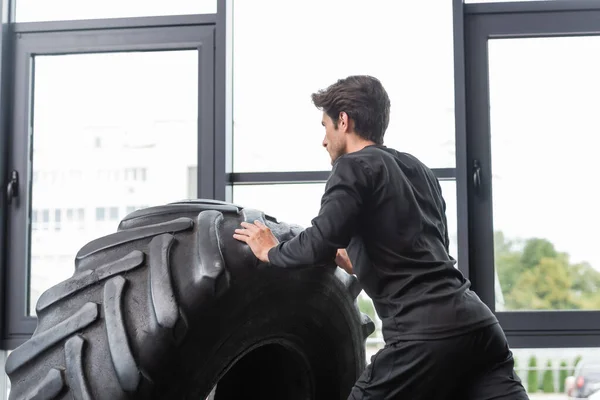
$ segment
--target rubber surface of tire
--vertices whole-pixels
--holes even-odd
[[[282,395],[290,385],[300,385],[289,398],[344,399],[365,366],[365,340],[374,330],[374,323],[358,310],[356,298],[360,291],[355,277],[332,265],[290,269],[278,268],[259,262],[246,245],[232,238],[233,231],[243,221],[263,220],[280,240],[290,239],[301,231],[301,227],[279,222],[261,212],[217,201],[195,199],[137,211],[124,218],[115,233],[87,243],[76,255],[74,275],[44,292],[36,305],[38,324],[33,336],[10,354],[5,367],[12,384],[10,399],[111,399],[163,399],[206,398],[212,390],[215,399],[236,398],[235,390],[255,390],[264,399]],[[256,368],[270,369],[281,383],[274,382],[255,384],[259,380],[269,379],[256,372]],[[284,364],[274,368],[275,361]]]

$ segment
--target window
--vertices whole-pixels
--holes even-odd
[[[290,184],[248,185],[234,185],[233,192],[233,202],[246,208],[254,208],[260,210],[282,222],[300,225],[304,227],[310,226],[312,219],[317,216],[320,206],[320,202],[325,186],[324,182],[315,184]]]
[[[310,94],[350,74],[369,74],[381,79],[391,99],[391,120],[385,141],[386,145],[415,154],[432,168],[451,168],[455,166],[455,154],[452,1],[436,2],[433,8],[429,2],[385,0],[374,2],[363,2],[342,0],[287,2],[276,0],[235,1],[233,11],[233,168],[234,172],[325,170],[331,169],[329,157],[321,145],[324,133],[321,123],[321,114],[311,103]],[[341,29],[335,21],[341,21],[353,29]]]
[[[32,209],[42,210],[43,222],[53,223],[52,233],[41,234],[38,230],[32,231],[30,313],[34,314],[37,297],[47,288],[69,277],[73,272],[73,264],[60,262],[67,256],[72,260],[77,252],[87,241],[115,232],[119,219],[124,217],[127,204],[151,201],[156,204],[174,201],[187,195],[187,179],[172,179],[197,162],[198,124],[198,54],[196,50],[160,52],[115,53],[54,56],[36,56],[35,61],[35,85],[33,135],[33,170],[36,175],[48,170],[61,177],[61,190],[51,191],[47,182],[42,179],[32,185]],[[171,130],[168,123],[162,123],[160,135],[155,135],[155,146],[141,149],[127,148],[121,145],[124,139],[119,133],[123,130],[144,132],[155,120],[176,122],[178,129]],[[72,220],[77,209],[77,231],[64,224],[64,209],[68,220]],[[144,185],[142,191],[128,192],[128,180]],[[56,157],[66,141],[70,143],[68,156]],[[99,223],[91,223],[83,218],[87,209]],[[89,141],[97,143],[99,138],[103,144],[100,150],[88,145]],[[99,178],[73,181],[79,176],[70,172]],[[146,171],[150,168],[161,170],[160,174],[148,176]],[[146,163],[133,167],[126,166],[133,159]],[[93,129],[107,125],[116,126],[122,129]],[[177,143],[177,152],[173,151],[172,143]],[[73,170],[73,165],[77,165],[80,170]],[[95,136],[102,131],[103,137]],[[51,213],[54,220],[48,221]]]
[[[58,209],[56,211],[55,209],[54,223],[54,227],[55,231],[59,231],[61,228],[61,211],[62,210]]]
[[[589,395],[592,391],[588,389],[599,381],[600,369],[598,362],[600,358],[600,348],[580,348],[512,348],[516,371],[528,393],[531,400],[555,399],[576,398],[583,398],[583,394],[587,391]],[[577,380],[581,376],[588,385],[578,384]]]
[[[105,218],[105,208],[103,207],[97,207],[96,210],[96,220],[99,221],[103,221]]]
[[[211,14],[217,12],[217,0],[172,0],[168,1],[156,0],[105,0],[101,1],[59,0],[48,1],[44,0],[16,0],[16,22],[47,21],[89,19],[118,18],[149,16],[194,14]]]
[[[600,225],[600,216],[596,211],[596,178],[598,173],[596,132],[600,127],[596,111],[600,105],[597,94],[600,90],[600,81],[597,77],[600,61],[596,56],[600,50],[600,37],[565,37],[560,38],[510,39],[491,40],[489,44],[493,210],[493,221],[495,236],[495,262],[507,311],[600,309],[600,255],[596,249],[597,235],[596,227]]]
[[[525,347],[596,346],[600,344],[600,304],[597,297],[599,276],[593,226],[598,224],[594,201],[597,166],[591,159],[595,159],[598,95],[600,84],[596,74],[599,64],[595,55],[600,47],[600,11],[583,5],[547,1],[536,11],[533,6],[528,9],[485,13],[484,9],[465,15],[465,43],[467,110],[466,117],[469,169],[469,237],[471,277],[480,298],[492,308],[503,300],[502,308],[496,309],[496,314],[509,339]],[[557,12],[568,7],[570,12]]]
[[[119,212],[119,208],[117,207],[110,207],[109,210],[109,216],[110,220],[114,221],[119,219],[120,217]]]

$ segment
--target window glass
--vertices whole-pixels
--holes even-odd
[[[511,348],[515,362],[515,369],[528,393],[531,400],[544,400],[586,398],[591,394],[598,391],[600,387],[594,388],[600,381],[599,377],[600,371],[600,348],[541,348],[537,349]]]
[[[34,315],[36,302],[43,291],[74,274],[74,256],[84,244],[99,237],[115,232],[119,222],[126,214],[136,209],[186,198],[189,193],[187,171],[197,165],[198,51],[170,51],[165,52],[115,53],[53,56],[36,56],[35,61],[35,80],[33,134],[30,263],[30,314]]]
[[[495,239],[495,265],[501,289],[504,307],[506,311],[600,309],[600,254],[596,248],[598,240],[597,228],[600,224],[600,215],[597,211],[598,141],[597,134],[600,124],[598,117],[600,82],[597,72],[600,68],[600,37],[565,37],[513,39],[494,39],[489,42],[489,64],[493,209],[493,224]]]
[[[317,216],[320,208],[320,203],[325,187],[325,183],[307,184],[272,184],[250,185],[233,185],[233,202],[241,206],[260,210],[282,222],[298,224],[304,227],[310,226],[313,218]],[[457,260],[457,214],[456,181],[441,181],[442,192],[446,203],[446,213],[450,243],[450,254]]]
[[[212,14],[217,12],[217,0],[171,0],[167,1],[161,0],[97,0],[93,1],[73,0],[16,0],[16,22],[24,22],[95,19],[171,15],[196,14]]]
[[[311,0],[299,2],[283,2],[279,0],[234,1],[233,55],[234,172],[306,170],[330,170],[330,159],[321,144],[324,136],[320,112],[312,104],[310,94],[344,77],[356,74],[370,74],[381,80],[391,98],[391,121],[385,137],[385,145],[412,153],[431,167],[455,167],[455,145],[452,1],[429,2],[386,0],[369,1],[347,0]]]
[[[246,208],[254,208],[260,210],[282,222],[296,224],[306,227],[310,226],[312,219],[318,215],[321,200],[325,187],[325,183],[316,183],[312,184],[279,184],[245,185],[233,185],[233,202]]]

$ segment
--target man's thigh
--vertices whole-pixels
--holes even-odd
[[[492,369],[478,376],[466,389],[464,399],[469,400],[497,400],[501,399],[512,400],[530,400],[519,378],[514,371],[514,365],[511,361],[510,363],[499,363]]]
[[[514,359],[500,325],[496,324],[477,333],[474,342],[479,344],[475,349],[481,356],[476,364],[476,369],[472,370],[467,379],[467,384],[464,388],[464,395],[459,397],[469,400],[488,400],[493,399],[528,400],[529,398],[518,376],[514,370]]]
[[[400,342],[382,349],[372,358],[371,363],[365,370],[353,388],[348,400],[383,400],[400,399],[423,400],[443,400],[450,399],[459,386],[461,369],[457,362],[461,355],[453,340],[429,341]]]

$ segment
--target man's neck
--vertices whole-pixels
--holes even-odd
[[[372,141],[366,140],[356,140],[358,141],[353,141],[349,142],[347,147],[348,153],[351,153],[359,151],[363,149],[368,146],[375,145],[376,145],[376,143]]]

